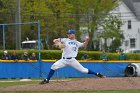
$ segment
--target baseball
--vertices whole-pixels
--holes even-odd
[[[89,39],[89,36],[86,36],[85,39]]]

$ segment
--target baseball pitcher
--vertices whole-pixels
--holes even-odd
[[[62,53],[62,58],[56,62],[51,66],[51,69],[46,80],[45,78],[44,80],[40,82],[40,84],[44,84],[49,83],[50,78],[52,77],[56,69],[62,68],[66,66],[71,66],[79,71],[83,72],[83,73],[96,75],[98,77],[102,77],[100,78],[105,77],[102,74],[94,72],[93,71],[82,66],[75,58],[76,58],[78,53],[78,49],[81,47],[86,47],[88,43],[89,39],[90,38],[86,37],[84,42],[82,43],[76,40],[76,38],[75,34],[76,34],[75,30],[72,29],[68,30],[67,34],[68,38],[61,38],[55,39],[53,40],[54,44],[57,48],[61,48],[63,52]]]

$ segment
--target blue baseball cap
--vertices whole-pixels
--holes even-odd
[[[75,30],[71,29],[69,30],[68,30],[67,34],[76,34]]]

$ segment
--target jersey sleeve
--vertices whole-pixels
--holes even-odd
[[[65,41],[68,39],[66,38],[58,38],[60,42],[65,43]]]
[[[78,46],[81,47],[83,47],[84,43],[78,42]]]

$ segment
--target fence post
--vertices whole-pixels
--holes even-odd
[[[5,50],[5,25],[3,23],[3,50]]]
[[[40,77],[42,77],[42,68],[41,63],[42,63],[41,59],[40,55],[41,57],[40,48],[40,43],[41,45],[40,36],[40,21],[38,19],[38,59],[40,71]]]

